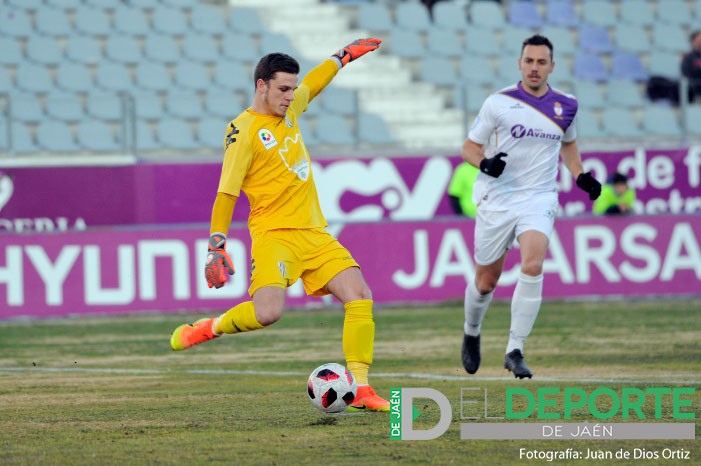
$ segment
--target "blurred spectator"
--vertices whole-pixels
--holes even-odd
[[[695,98],[701,99],[701,30],[696,30],[690,36],[691,50],[683,56],[681,64],[681,72],[689,81],[690,101],[694,101]]]
[[[603,186],[600,197],[595,202],[593,206],[593,213],[596,215],[626,215],[631,213],[636,196],[634,189],[628,186],[628,180],[627,176],[617,172],[611,176],[610,182]]]
[[[473,201],[472,196],[474,183],[479,172],[478,168],[466,162],[462,162],[455,170],[447,191],[451,207],[453,211],[456,215],[463,215],[472,218],[476,216],[476,206]]]

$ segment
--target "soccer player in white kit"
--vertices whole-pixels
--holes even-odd
[[[523,346],[534,325],[542,299],[543,265],[558,208],[556,181],[559,155],[575,179],[577,186],[587,192],[592,201],[600,195],[601,185],[589,172],[584,173],[577,144],[574,120],[578,106],[576,98],[549,87],[547,80],[554,67],[552,43],[543,36],[535,35],[524,40],[518,64],[522,77],[519,83],[491,95],[485,100],[461,150],[462,158],[480,169],[473,195],[477,210],[475,229],[475,278],[468,280],[465,295],[465,318],[462,360],[466,372],[474,374],[480,366],[480,339],[481,323],[491,301],[509,248],[516,238],[521,256],[521,270],[511,303],[511,325],[503,366],[518,378],[533,377],[524,360]]]

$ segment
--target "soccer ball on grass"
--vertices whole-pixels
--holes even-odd
[[[357,384],[352,374],[342,365],[335,363],[328,363],[320,366],[313,370],[308,379],[307,386],[307,393],[312,404],[320,410],[326,413],[339,413],[345,410],[353,401],[357,392]]]

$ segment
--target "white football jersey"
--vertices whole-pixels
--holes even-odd
[[[485,157],[491,157],[500,152],[508,154],[504,159],[506,167],[498,179],[480,172],[477,178],[473,192],[473,201],[485,210],[509,210],[535,197],[552,196],[553,202],[557,201],[556,182],[560,151],[562,142],[570,142],[576,139],[574,120],[578,107],[576,98],[551,87],[545,95],[536,97],[524,91],[520,83],[503,89],[489,96],[483,104],[468,134],[469,139],[484,146]]]

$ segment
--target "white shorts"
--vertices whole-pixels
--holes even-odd
[[[538,231],[546,235],[549,239],[552,233],[554,225],[554,220],[559,208],[558,203],[548,199],[535,200],[520,208],[516,208],[506,211],[492,211],[477,208],[475,231],[475,262],[480,265],[489,265],[495,263],[511,246],[514,242],[523,232],[533,230]]]

